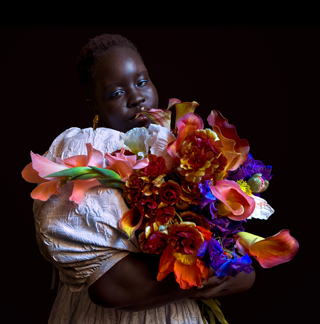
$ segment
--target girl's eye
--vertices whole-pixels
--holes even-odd
[[[147,81],[148,80],[141,80],[138,84],[139,87],[142,87],[146,85]]]
[[[113,92],[110,96],[110,98],[114,98],[118,97],[125,92],[120,90],[118,91]]]

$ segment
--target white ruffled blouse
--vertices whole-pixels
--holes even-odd
[[[136,238],[127,241],[126,235],[118,227],[118,223],[123,213],[128,210],[120,190],[100,186],[90,189],[85,195],[80,205],[70,201],[70,186],[64,186],[58,195],[52,195],[48,201],[34,200],[34,213],[37,241],[42,255],[58,269],[63,286],[59,292],[54,303],[48,324],[67,324],[74,323],[89,324],[108,323],[112,324],[121,323],[141,324],[146,323],[176,323],[197,324],[203,323],[197,302],[188,299],[151,310],[134,312],[128,312],[103,308],[93,303],[88,295],[88,287],[119,261],[130,253],[141,253]],[[56,156],[62,159],[81,154],[86,154],[86,143],[90,143],[104,154],[118,150],[125,146],[126,134],[108,128],[99,128],[95,130],[91,128],[81,129],[74,127],[65,131],[55,139],[45,156],[55,162]],[[149,134],[165,131],[162,127],[157,125],[151,125],[148,130]],[[161,142],[161,138],[153,137],[153,141]]]

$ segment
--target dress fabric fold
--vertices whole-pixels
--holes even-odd
[[[127,312],[103,308],[94,304],[89,297],[88,288],[114,265],[130,253],[141,253],[136,238],[128,240],[126,234],[119,229],[118,224],[122,214],[128,210],[120,190],[108,188],[101,185],[90,189],[85,195],[80,205],[69,200],[72,190],[72,182],[63,187],[58,195],[52,195],[48,201],[35,200],[33,207],[37,241],[41,254],[59,270],[59,275],[64,287],[59,291],[52,309],[49,324],[76,323],[131,323],[135,324],[150,323],[203,323],[197,302],[188,299],[151,310],[135,312]],[[86,154],[86,143],[91,143],[94,148],[100,150],[103,154],[124,148],[125,134],[111,129],[101,128],[94,130],[90,128],[82,129],[73,127],[65,131],[54,140],[45,156],[54,162],[56,157],[63,159],[80,154]]]

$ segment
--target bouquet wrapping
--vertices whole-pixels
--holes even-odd
[[[26,181],[39,184],[31,193],[32,198],[46,201],[52,194],[58,194],[63,186],[73,184],[73,191],[69,199],[79,204],[88,189],[101,185],[121,190],[129,209],[121,218],[118,226],[128,235],[128,239],[137,234],[141,252],[161,255],[157,280],[162,281],[169,273],[174,272],[175,278],[182,289],[201,286],[202,279],[208,279],[212,267],[217,277],[235,276],[242,271],[249,274],[252,270],[252,258],[256,259],[262,267],[269,268],[291,260],[299,249],[299,244],[290,234],[289,229],[284,229],[272,236],[265,238],[244,231],[246,222],[253,218],[265,220],[275,211],[260,195],[269,187],[272,168],[253,158],[249,151],[248,141],[238,137],[235,127],[216,110],[212,110],[207,120],[212,129],[205,129],[202,119],[194,112],[199,103],[193,102],[182,102],[176,99],[171,99],[167,109],[152,109],[144,113],[158,125],[151,124],[148,130],[144,128],[135,128],[126,133],[125,145],[121,150],[105,155],[90,144],[86,144],[88,155],[77,155],[63,160],[58,158],[53,162],[40,155],[31,152],[32,162],[23,169],[22,176]],[[175,128],[170,130],[171,110],[174,106],[176,110]]]

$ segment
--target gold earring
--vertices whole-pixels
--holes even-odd
[[[93,120],[93,130],[95,130],[96,129],[99,122],[99,115],[95,115],[94,119]]]

